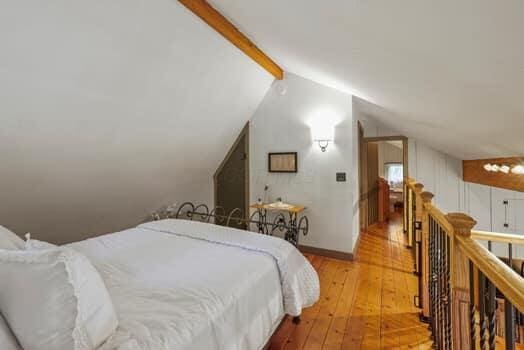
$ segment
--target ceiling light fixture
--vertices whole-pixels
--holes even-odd
[[[511,165],[511,166],[506,164],[500,165],[488,163],[486,163],[483,167],[485,171],[490,172],[501,172],[505,174],[509,174],[510,173],[518,175],[524,175],[524,164],[515,165]]]

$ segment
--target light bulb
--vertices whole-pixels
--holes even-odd
[[[499,165],[494,164],[491,168],[493,172],[498,172],[500,169]]]
[[[489,163],[488,163],[483,166],[486,171],[491,172],[492,170],[492,165]]]
[[[500,168],[500,171],[506,174],[508,174],[509,173],[511,169],[510,167],[506,165],[502,165]]]
[[[512,173],[518,175],[524,175],[524,165],[515,165],[511,170]]]

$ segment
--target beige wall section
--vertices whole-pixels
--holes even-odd
[[[404,155],[402,145],[402,141],[383,141],[378,143],[378,172],[380,177],[385,178],[385,172],[384,168],[386,163],[402,163]]]
[[[352,168],[352,119],[351,96],[291,74],[286,74],[286,80],[276,83],[268,93],[250,122],[251,178],[251,201],[262,198],[264,185],[270,184],[270,200],[280,197],[287,201],[308,206],[306,213],[310,220],[310,231],[307,237],[300,236],[300,243],[307,246],[352,253],[352,206],[353,194],[352,181],[356,168]],[[298,174],[282,174],[268,173],[267,164],[267,152],[294,151],[298,152]],[[318,145],[314,143],[312,134],[325,125],[334,125],[335,141],[328,146],[326,153],[322,153]],[[336,172],[347,172],[347,182],[336,182]]]
[[[0,122],[0,194],[0,223],[21,234],[30,231],[37,238],[62,243],[130,227],[141,221],[152,211],[165,204],[190,200],[212,204],[212,175],[245,123],[253,114],[273,80],[269,74],[176,1],[164,0],[148,2],[136,0],[24,1],[4,0],[0,17]]]

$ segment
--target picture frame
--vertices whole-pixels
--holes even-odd
[[[297,152],[273,152],[268,154],[268,171],[271,173],[298,173],[298,161]]]

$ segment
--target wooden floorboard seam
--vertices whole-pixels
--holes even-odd
[[[398,217],[389,225],[374,225],[361,234],[359,250],[354,261],[347,261],[307,254],[305,255],[319,274],[321,287],[320,300],[316,305],[303,311],[302,322],[298,325],[292,324],[290,317],[285,320],[270,342],[269,349],[274,350],[305,349],[309,350],[322,349],[330,350],[377,349],[431,349],[430,335],[427,326],[418,320],[418,310],[413,303],[413,297],[418,291],[417,279],[412,273],[414,259],[410,250],[405,248],[406,236],[402,231]]]

